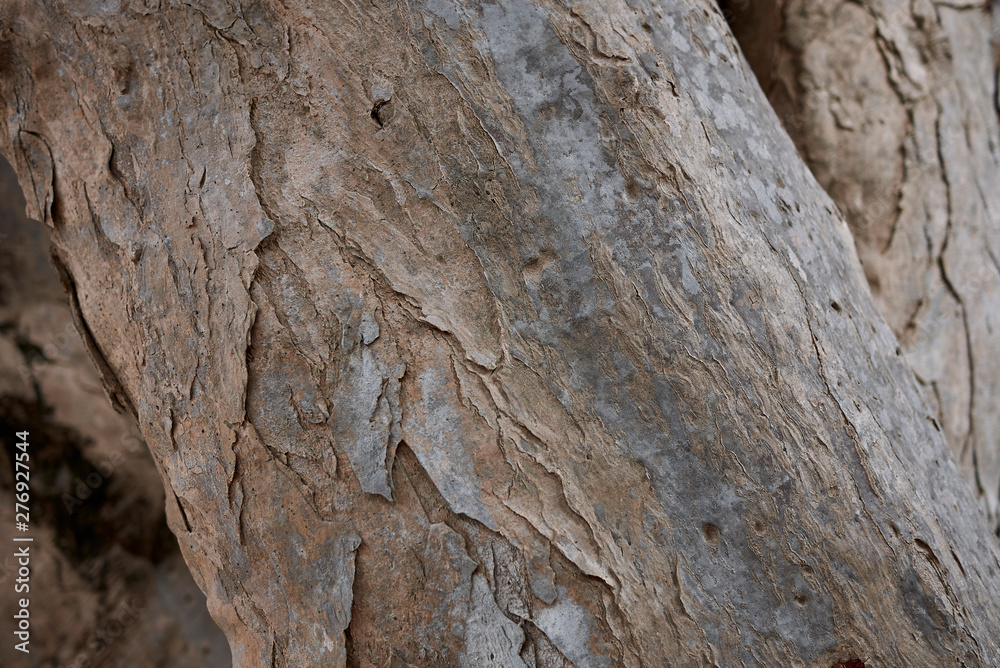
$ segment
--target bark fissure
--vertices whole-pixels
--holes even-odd
[[[977,455],[975,445],[975,372],[974,349],[970,331],[968,313],[965,302],[948,275],[944,260],[953,225],[952,189],[948,173],[948,166],[942,151],[944,139],[941,133],[940,106],[935,126],[938,151],[937,152],[942,178],[945,188],[945,205],[947,216],[944,237],[937,259],[937,267],[944,285],[953,298],[958,302],[962,315],[962,322],[965,338],[969,379],[969,391],[968,414],[969,426],[967,439],[972,451],[973,466],[976,471],[976,483],[981,493],[986,491],[978,472]],[[963,443],[963,450],[969,449]]]

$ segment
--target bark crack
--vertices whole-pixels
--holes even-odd
[[[939,103],[937,109],[938,113],[935,122],[935,128],[937,147],[937,155],[943,183],[945,187],[947,219],[944,238],[937,260],[938,271],[947,290],[958,303],[961,310],[965,338],[969,379],[969,404],[968,411],[969,431],[967,437],[967,444],[972,450],[976,483],[980,496],[985,493],[976,456],[975,440],[976,436],[975,423],[975,373],[974,352],[967,307],[961,295],[949,276],[945,262],[945,257],[951,237],[954,220],[953,197],[947,162],[944,153],[945,139],[942,133],[941,122],[944,111]]]

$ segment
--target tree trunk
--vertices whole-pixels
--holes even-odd
[[[812,171],[846,216],[878,307],[895,333],[930,402],[963,473],[974,486],[993,521],[999,524],[1000,470],[1000,359],[1000,174],[1000,132],[997,103],[1000,36],[1000,6],[986,2],[771,0],[732,14],[735,30],[761,83]]]
[[[805,166],[741,57],[720,12],[707,0],[424,2],[192,2],[182,6],[135,0],[121,3],[11,4],[3,8],[2,151],[16,162],[32,215],[48,223],[72,302],[112,400],[134,413],[165,479],[170,524],[240,666],[496,666],[828,665],[859,658],[871,666],[1000,665],[1000,553],[892,333],[875,308],[846,222]]]

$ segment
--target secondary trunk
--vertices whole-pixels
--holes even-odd
[[[928,398],[965,477],[973,484],[996,526],[1000,526],[1000,403],[1000,335],[1000,135],[997,101],[1000,54],[1000,6],[990,2],[771,0],[731,11],[735,32],[779,116],[815,175],[846,216],[878,307],[895,333]]]
[[[118,5],[10,3],[3,10],[2,151],[16,162],[34,216],[47,222],[79,320],[113,401],[135,414],[167,484],[170,523],[239,665],[498,665],[502,666],[825,665],[860,657],[871,665],[1000,665],[1000,553],[959,474],[893,334],[876,312],[846,224],[801,160],[743,61],[720,13],[708,0],[571,2],[196,2],[180,7],[136,0]]]

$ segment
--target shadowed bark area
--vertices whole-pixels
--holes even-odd
[[[1000,9],[992,2],[783,0],[753,5],[754,11],[732,12],[734,31],[772,103],[809,166],[845,214],[877,305],[899,340],[966,479],[976,491],[996,530],[1000,533],[1000,403],[1000,335],[1000,130],[997,102],[1000,55]],[[782,31],[760,29],[778,23]]]
[[[309,3],[123,3],[120,12],[73,2],[39,13],[26,1],[3,9],[2,151],[16,162],[34,214],[49,225],[111,398],[132,410],[169,484],[167,517],[242,666],[355,665],[481,666],[845,665],[994,665],[1000,662],[1000,555],[892,333],[876,311],[844,219],[801,160],[742,58],[721,14],[711,1]]]

